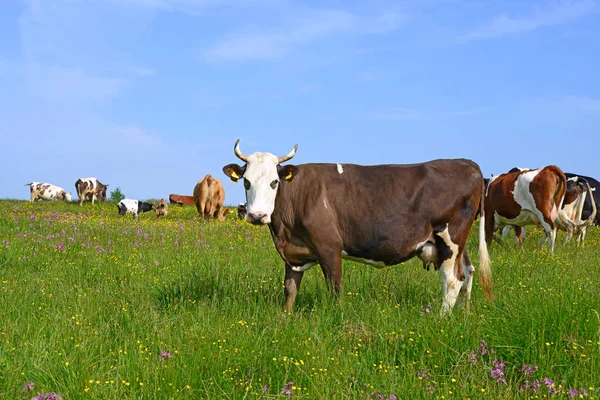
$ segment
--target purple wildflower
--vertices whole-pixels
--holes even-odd
[[[427,314],[431,312],[431,304],[429,303],[420,313],[421,316],[425,316],[423,315]]]
[[[487,349],[487,343],[483,340],[481,340],[480,343],[480,347],[479,347],[481,355],[483,356],[483,355],[487,354],[488,350]]]
[[[163,361],[163,359],[169,359],[174,357],[168,352],[169,351],[163,350],[160,355],[160,361]]]
[[[506,374],[505,373],[503,369],[505,365],[505,363],[500,361],[497,360],[499,359],[494,359],[492,363],[494,369],[491,369],[490,374],[492,378],[496,380],[496,382],[502,384],[506,384],[506,380],[502,377]]]
[[[568,390],[567,393],[570,397],[577,397],[579,393],[578,392],[578,391],[572,388]]]
[[[35,385],[36,384],[32,381],[23,386],[22,390],[25,391],[33,391]]]
[[[588,397],[588,393],[585,388],[581,388],[579,392],[581,396],[582,395],[584,397]]]
[[[32,400],[62,400],[62,396],[55,394],[57,393],[52,392],[44,393],[38,392],[37,396],[31,399]]]
[[[524,363],[522,367],[522,371],[524,375],[528,376],[530,375],[534,372],[539,370],[539,367],[536,365],[533,366],[529,365],[528,367],[528,365]]]
[[[426,391],[430,393],[434,392],[435,390],[436,389],[432,386],[429,386],[425,388]]]
[[[476,352],[472,352],[468,357],[468,361],[472,363],[473,364],[477,364],[477,354]]]
[[[430,378],[430,374],[425,373],[423,370],[419,370],[417,374],[418,377],[424,380],[428,380]]]
[[[280,392],[282,394],[284,394],[289,397],[290,395],[291,397],[293,393],[293,389],[292,388],[294,384],[293,381],[290,381],[284,385]]]
[[[388,400],[397,400],[397,396],[394,394],[390,394],[390,397],[389,395]]]
[[[269,386],[268,385],[264,385],[262,389],[262,393],[264,394],[268,392],[269,388]]]
[[[537,394],[537,391],[541,385],[540,381],[537,379],[531,383],[531,388],[530,386],[531,391],[535,394]]]
[[[554,383],[554,381],[549,378],[545,377],[543,379],[543,383],[549,388],[553,387]]]

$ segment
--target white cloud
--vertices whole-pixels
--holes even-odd
[[[555,2],[549,7],[535,9],[531,15],[522,17],[512,16],[505,14],[497,16],[488,23],[463,37],[460,41],[465,42],[476,40],[486,39],[529,32],[537,29],[569,23],[583,16],[598,11],[598,5],[596,0],[566,0]]]
[[[186,13],[193,15],[199,14],[206,10],[211,9],[234,7],[240,8],[268,4],[286,3],[288,0],[112,0],[113,2],[126,5],[142,7],[155,10],[172,12],[176,11]]]
[[[126,69],[127,71],[128,72],[136,76],[143,77],[149,77],[155,75],[156,71],[153,69],[148,67],[142,66],[134,66]]]
[[[278,26],[261,32],[253,31],[235,33],[219,41],[205,51],[204,55],[207,62],[239,62],[276,59],[288,53],[294,48],[309,44],[330,37],[341,34],[362,35],[388,34],[396,30],[403,21],[403,17],[399,14],[392,12],[387,12],[374,17],[365,17],[345,11],[320,9],[316,10],[304,11],[301,17],[284,19]]]
[[[583,117],[600,117],[600,99],[591,97],[568,95],[560,97],[536,99],[525,103],[528,107],[545,114],[551,118],[567,118],[567,117],[579,119]]]
[[[25,67],[28,88],[31,94],[53,104],[78,106],[103,102],[117,94],[127,82],[118,78],[104,76],[92,75],[80,68],[75,67],[43,66],[36,63],[27,63]]]
[[[458,110],[454,111],[437,111],[414,108],[395,108],[384,111],[370,113],[369,116],[371,119],[382,120],[420,120],[429,119],[450,118],[454,118],[474,116],[482,113],[483,109]]]
[[[160,138],[156,135],[152,134],[137,126],[133,125],[128,125],[124,126],[117,126],[112,128],[111,132],[115,136],[110,140],[114,139],[119,144],[127,145],[129,146],[147,148],[156,146],[161,144]]]

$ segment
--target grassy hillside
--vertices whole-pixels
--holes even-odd
[[[450,318],[440,318],[441,278],[435,271],[424,271],[418,259],[381,270],[345,261],[343,294],[338,302],[328,297],[319,267],[306,272],[293,315],[283,316],[283,266],[266,227],[254,227],[229,215],[226,221],[207,223],[199,219],[194,207],[170,207],[169,217],[157,220],[153,213],[118,218],[116,204],[36,203],[4,200],[0,202],[0,399],[29,399],[40,393],[54,392],[66,399],[179,399],[304,398],[308,399],[481,398],[503,399],[552,395],[597,398],[600,386],[600,228],[589,231],[585,249],[577,248],[574,242],[562,247],[562,232],[553,258],[536,246],[541,234],[530,229],[522,250],[511,242],[504,249],[494,243],[491,248],[495,300],[488,302],[475,282],[470,314],[456,309]],[[476,228],[468,241],[472,260],[477,258]]]

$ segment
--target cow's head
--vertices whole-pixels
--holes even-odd
[[[107,199],[107,195],[106,193],[109,185],[107,183],[106,185],[100,184],[100,186],[96,191],[96,195],[99,201],[104,201]]]
[[[270,223],[278,187],[281,181],[291,182],[294,178],[296,171],[296,167],[292,165],[281,166],[280,164],[294,157],[297,149],[297,143],[294,147],[287,155],[278,157],[270,153],[261,152],[257,152],[247,156],[241,153],[238,139],[235,144],[234,149],[234,154],[246,164],[243,167],[236,164],[230,164],[223,167],[223,171],[234,183],[243,178],[247,203],[246,221],[255,224],[265,224]]]

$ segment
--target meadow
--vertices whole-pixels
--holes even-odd
[[[572,241],[563,247],[564,233],[560,233],[554,257],[537,245],[542,233],[529,228],[523,249],[508,240],[504,249],[494,242],[491,247],[494,299],[487,302],[475,278],[470,312],[456,308],[450,317],[440,317],[441,279],[438,272],[424,270],[418,259],[380,270],[352,262],[344,262],[344,291],[337,301],[329,296],[319,267],[306,271],[293,314],[283,314],[283,264],[265,227],[255,227],[229,215],[227,220],[207,223],[199,218],[195,208],[171,206],[167,219],[156,219],[153,213],[118,218],[116,203],[87,204],[1,200],[0,209],[0,399],[51,398],[58,394],[64,399],[425,399],[600,398],[600,228],[591,228],[583,250]],[[473,261],[477,258],[476,228],[472,230],[468,245]]]

